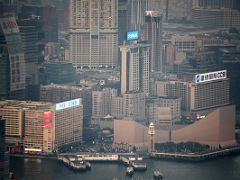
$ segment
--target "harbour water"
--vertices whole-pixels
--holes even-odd
[[[111,179],[120,180],[153,180],[153,172],[156,168],[160,169],[164,176],[164,180],[227,180],[240,180],[240,155],[236,156],[223,157],[217,159],[204,161],[200,162],[180,162],[168,161],[149,159],[146,160],[147,166],[147,171],[139,172],[134,172],[133,177],[126,176],[126,166],[116,163],[92,163],[92,168],[90,171],[82,172],[75,172],[69,169],[65,166],[55,160],[51,159],[36,159],[17,157],[10,157],[10,171],[14,172],[17,178],[21,180],[113,180]]]

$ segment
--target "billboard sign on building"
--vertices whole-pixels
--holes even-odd
[[[44,112],[44,128],[51,129],[52,127],[52,120],[53,116],[51,111],[47,111],[49,112]]]
[[[127,41],[134,40],[138,40],[138,31],[133,31],[135,32],[127,32]]]
[[[195,83],[197,84],[205,82],[213,81],[216,80],[223,79],[227,78],[227,70],[220,70],[222,71],[217,71],[208,73],[200,74],[195,75]]]
[[[80,105],[80,99],[76,99],[72,100],[59,103],[56,104],[56,111],[61,110],[68,108],[74,107]]]

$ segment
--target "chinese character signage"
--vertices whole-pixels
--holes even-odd
[[[132,32],[127,32],[127,38],[128,42],[130,40],[137,40],[138,38],[138,32],[136,31]]]
[[[56,105],[56,110],[60,110],[73,107],[80,105],[80,99],[76,99],[68,101],[64,102],[58,103]]]
[[[208,73],[200,74],[195,75],[195,83],[197,84],[199,83],[212,81],[216,80],[223,79],[227,78],[227,71],[225,70],[220,70],[222,71],[217,71]]]

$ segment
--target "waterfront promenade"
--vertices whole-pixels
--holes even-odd
[[[230,147],[217,150],[209,152],[199,153],[176,153],[158,152],[154,152],[149,154],[149,157],[152,158],[162,159],[169,160],[178,160],[195,161],[200,161],[204,160],[217,158],[220,157],[229,155],[238,154],[240,153],[240,145],[238,145],[236,146]]]

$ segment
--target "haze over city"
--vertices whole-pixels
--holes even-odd
[[[106,180],[137,179],[141,180],[156,179],[167,179],[171,180],[182,179],[211,180],[240,179],[240,130],[240,6],[240,0],[0,0],[0,180],[14,179],[23,180],[44,179],[48,180],[57,179],[90,179]]]

